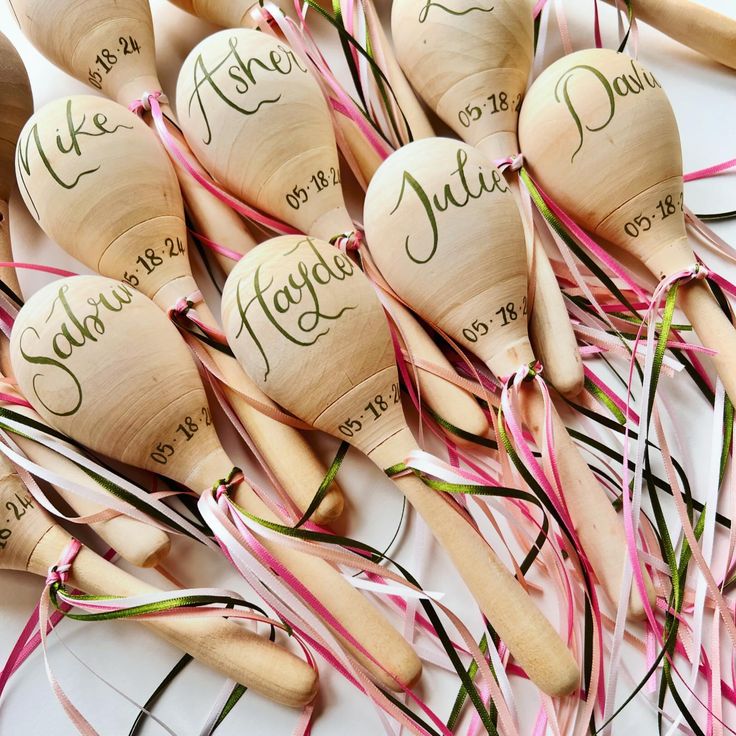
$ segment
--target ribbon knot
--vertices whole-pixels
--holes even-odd
[[[506,383],[510,383],[517,386],[523,382],[530,382],[536,379],[543,371],[543,367],[540,361],[536,360],[526,364],[521,365],[513,375],[503,381]]]
[[[702,263],[697,262],[690,268],[690,280],[702,280],[707,279],[710,275],[710,270]]]
[[[167,310],[167,314],[171,318],[179,316],[186,316],[189,311],[195,308],[196,304],[202,301],[202,293],[198,290],[185,297],[181,297],[176,301],[174,305]]]
[[[351,232],[339,234],[330,239],[330,244],[338,248],[341,252],[346,253],[350,251],[358,251],[364,242],[362,234],[358,229]]]
[[[219,480],[214,484],[212,488],[215,498],[215,500],[219,502],[223,496],[227,496],[230,490],[244,478],[242,472],[238,467],[233,467],[227,477]]]
[[[524,166],[524,157],[522,153],[517,154],[500,159],[498,159],[493,162],[496,167],[502,171],[507,169],[513,171],[518,171]]]
[[[54,586],[58,585],[63,586],[68,580],[71,567],[82,545],[77,539],[72,538],[62,553],[58,562],[49,568],[45,582],[47,586]]]
[[[147,112],[152,110],[152,100],[158,103],[166,104],[169,101],[162,91],[146,91],[139,99],[132,102],[128,107],[129,111],[139,114],[142,112]]]

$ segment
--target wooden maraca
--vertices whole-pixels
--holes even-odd
[[[180,300],[197,291],[187,255],[187,235],[183,205],[174,169],[159,142],[155,139],[137,117],[114,102],[97,97],[83,96],[58,99],[35,113],[22,133],[17,166],[18,177],[27,206],[47,234],[76,258],[101,274],[127,281],[168,311]],[[233,360],[214,347],[202,346],[232,389],[224,386],[227,396],[266,461],[302,512],[307,509],[322,479],[323,471],[308,444],[294,428],[269,418],[248,404],[241,394],[249,395],[264,404],[271,404]],[[332,487],[313,516],[319,524],[333,520],[343,511],[342,493]],[[210,326],[218,326],[204,303],[196,305],[198,317]],[[75,148],[72,153],[56,143],[59,134]],[[68,213],[77,213],[72,223]]]
[[[209,172],[234,195],[305,233],[327,240],[355,231],[340,187],[340,172],[335,139],[327,106],[318,84],[299,57],[285,44],[266,34],[240,28],[216,33],[195,47],[181,69],[177,89],[177,103],[182,129],[190,146]],[[446,381],[419,368],[421,390],[428,403],[449,423],[480,436],[489,431],[485,417],[472,396]],[[409,348],[417,356],[437,363],[443,357],[407,312],[396,312],[403,333],[414,338]]]
[[[736,19],[724,15],[691,0],[634,0],[632,4],[635,17],[683,44],[728,67],[736,70]],[[615,0],[605,0],[609,5],[616,5]]]
[[[14,180],[14,159],[17,140],[23,126],[33,112],[33,99],[29,80],[22,60],[10,42],[0,33],[0,261],[13,262],[9,214],[9,200]],[[97,534],[131,563],[143,567],[155,566],[167,555],[171,541],[163,531],[125,516],[118,517],[90,524]],[[83,485],[94,486],[94,482],[73,463],[28,438],[17,436],[16,442],[30,459],[62,474],[67,478]],[[103,510],[98,506],[55,485],[57,492],[81,514],[90,515]],[[0,277],[16,295],[22,296],[16,272],[14,268],[0,268]],[[6,377],[11,373],[7,340],[0,333],[0,368]],[[40,420],[33,411],[22,407],[14,407],[15,411]],[[13,393],[9,387],[4,392]]]
[[[303,706],[315,697],[318,685],[317,674],[307,663],[269,639],[223,619],[189,619],[176,617],[142,622],[154,632],[209,667],[279,703],[293,707]],[[0,453],[0,505],[10,517],[0,527],[0,569],[27,571],[44,577],[58,561],[72,537],[36,505],[5,455]],[[157,588],[140,580],[105,560],[86,547],[82,547],[71,566],[69,586],[93,595],[137,596],[160,592]]]
[[[527,291],[523,227],[507,182],[479,151],[458,141],[440,138],[411,143],[393,154],[384,162],[371,183],[365,200],[364,223],[375,263],[393,290],[424,319],[435,325],[483,361],[496,376],[504,378],[536,360],[527,334]],[[566,431],[556,411],[552,408],[555,447],[566,506],[585,552],[604,590],[615,603],[620,596],[628,549],[622,523]],[[544,447],[545,409],[541,393],[531,384],[522,389],[525,422],[534,435],[539,447]],[[639,595],[633,590],[629,613],[640,617],[644,612]]]
[[[486,154],[492,162],[518,153],[517,129],[519,112],[531,69],[534,47],[533,0],[484,0],[480,2],[466,2],[451,8],[424,0],[397,0],[392,7],[392,29],[398,57],[412,84],[425,101],[457,135]],[[564,395],[575,398],[585,385],[582,362],[563,298],[542,243],[535,232],[530,242],[529,259],[534,296],[530,327],[533,341],[547,368],[547,379]],[[512,173],[509,178],[514,195],[521,204],[518,178]]]
[[[300,236],[284,236],[264,243],[241,260],[228,278],[223,294],[223,322],[233,351],[251,376],[274,400],[317,428],[352,443],[384,470],[401,463],[417,446],[404,417],[392,345],[383,310],[370,282],[351,260],[324,242]],[[449,555],[489,621],[535,684],[551,696],[571,693],[580,677],[574,660],[559,636],[459,508],[411,474],[394,479],[398,487],[423,518]]]
[[[78,276],[52,282],[29,299],[16,320],[12,336],[11,352],[16,377],[25,395],[47,423],[90,448],[127,464],[160,473],[200,493],[229,475],[233,467],[214,430],[204,389],[190,352],[174,326],[151,300],[125,283],[97,276]],[[421,663],[407,643],[373,606],[327,562],[264,538],[260,543],[301,581],[375,660],[407,686],[420,676]],[[231,491],[234,501],[254,516],[282,523],[244,481]],[[356,650],[353,654],[384,687],[399,688],[395,680]]]
[[[632,57],[609,50],[591,49],[568,55],[547,68],[530,89],[520,119],[520,141],[530,172],[542,189],[587,230],[638,258],[659,279],[693,268],[696,262],[685,228],[681,145],[677,125],[669,100],[657,79]],[[700,279],[680,286],[677,300],[704,345],[719,352],[712,357],[729,396],[736,396],[736,332],[719,307],[708,285]]]

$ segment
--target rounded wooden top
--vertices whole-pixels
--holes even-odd
[[[590,49],[565,56],[544,71],[529,90],[520,116],[520,142],[528,168],[543,190],[587,229],[629,251],[646,262],[656,273],[671,266],[675,270],[693,260],[688,248],[674,256],[665,254],[671,243],[685,240],[682,191],[682,158],[677,124],[669,101],[656,77],[629,56],[604,49]]]
[[[147,92],[161,90],[161,85],[157,78],[152,18],[148,0],[12,0],[11,4],[23,32],[35,47],[53,63],[81,81],[90,84],[126,106]]]
[[[494,372],[504,376],[527,360],[518,351],[521,345],[527,349],[527,271],[524,233],[516,203],[503,176],[481,152],[464,143],[444,137],[413,142],[392,154],[381,166],[368,187],[364,210],[364,225],[370,252],[384,277],[399,296],[419,314],[487,363]]]
[[[53,101],[34,114],[21,133],[16,164],[19,187],[28,208],[45,232],[73,256],[92,269],[110,277],[123,279],[153,298],[163,286],[175,279],[191,275],[186,249],[187,237],[182,200],[175,172],[163,147],[143,122],[122,106],[100,97],[72,96]]]
[[[48,424],[93,450],[135,466],[151,470],[186,484],[194,469],[212,452],[221,451],[210,417],[206,395],[192,357],[175,326],[155,304],[127,284],[98,276],[78,276],[54,281],[34,294],[20,311],[11,336],[11,355],[14,372],[23,394]]]
[[[343,199],[336,145],[328,108],[319,86],[303,62],[284,42],[254,30],[239,29],[221,31],[205,39],[190,53],[181,70],[177,86],[177,109],[179,121],[188,143],[204,166],[234,195],[304,232],[328,239],[352,228]]]
[[[385,314],[370,282],[349,258],[325,242],[299,236],[284,236],[265,242],[242,258],[230,275],[223,291],[222,320],[231,347],[242,367],[268,396],[308,423],[350,443],[369,454],[373,449],[405,427],[394,354]]]
[[[0,32],[0,200],[8,202],[14,178],[13,163],[17,139],[24,124],[33,111],[33,98],[29,78],[21,57],[7,38]]]
[[[169,0],[182,9],[211,23],[226,28],[255,27],[257,23],[251,16],[251,11],[261,6],[258,0]]]
[[[392,35],[400,64],[415,89],[453,131],[467,142],[480,147],[493,159],[514,154],[517,150],[516,133],[520,104],[527,84],[533,57],[533,0],[464,0],[460,3],[443,4],[425,0],[395,0],[392,6]]]

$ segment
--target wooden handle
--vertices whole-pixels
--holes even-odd
[[[119,516],[108,520],[94,523],[89,525],[101,539],[118,552],[125,560],[139,567],[153,567],[160,563],[168,554],[171,544],[169,537],[164,531],[126,516]],[[76,484],[92,488],[97,487],[93,480],[79,467],[63,456],[28,438],[14,434],[14,440],[29,459],[48,470],[59,473]],[[52,485],[56,491],[78,514],[89,515],[102,511],[102,507],[57,485]],[[12,410],[43,423],[43,419],[31,409],[20,406],[11,406]]]
[[[736,20],[690,0],[634,0],[633,6],[636,17],[685,45],[726,66],[736,70]],[[615,0],[606,0],[610,5],[615,5]]]
[[[536,231],[533,237],[533,252],[527,253],[528,261],[532,263],[533,273],[530,273],[530,281],[534,286],[534,302],[529,325],[529,333],[535,349],[535,354],[543,362],[545,379],[554,386],[562,395],[572,398],[578,396],[584,385],[583,365],[576,339],[559,285],[543,245]],[[520,183],[519,178],[514,175],[507,181],[521,210]]]
[[[393,691],[401,691],[399,683],[410,686],[419,679],[422,669],[421,662],[404,638],[391,626],[380,612],[343,578],[341,574],[325,561],[261,538],[262,544],[294,574],[376,661],[396,677],[396,681],[337,634],[343,645],[365,668],[380,685]],[[252,490],[242,485],[234,493],[234,500],[249,512],[262,518],[278,521]]]
[[[521,586],[501,562],[487,543],[472,529],[467,520],[438,493],[430,489],[415,476],[404,476],[395,480],[396,484],[431,529],[435,537],[448,554],[485,615],[533,682],[544,692],[555,697],[570,694],[578,685],[580,674],[576,663],[566,645]],[[382,467],[389,467],[406,456],[406,438],[395,435],[370,456]]]
[[[718,305],[708,285],[701,281],[694,281],[679,287],[678,294],[679,305],[685,313],[703,345],[708,348],[719,351],[712,358],[729,397],[736,397],[736,331]]]
[[[0,258],[4,261],[9,262],[13,260],[10,233],[9,202],[0,199]],[[0,278],[16,295],[20,296],[21,292],[16,270],[13,268],[0,268]]]
[[[428,405],[445,420],[454,426],[478,436],[487,436],[490,431],[486,418],[474,397],[469,393],[440,377],[419,367],[417,373],[421,395]],[[392,304],[392,312],[412,354],[417,358],[431,362],[454,373],[454,369],[441,351],[411,313],[397,301],[389,297]],[[452,435],[453,441],[462,445],[471,444],[456,435]]]
[[[625,561],[628,555],[623,525],[610,502],[570,437],[556,410],[552,407],[553,432],[560,476],[566,504],[574,527],[599,582],[612,602],[619,603]],[[544,402],[540,392],[530,383],[522,389],[522,407],[525,423],[540,447],[543,443],[545,420]],[[629,618],[642,619],[646,613],[637,589],[634,585],[629,603]],[[655,593],[647,572],[643,571],[648,588],[650,606],[655,604]]]
[[[225,620],[164,619],[142,623],[175,646],[187,652],[200,662],[279,703],[293,707],[303,706],[314,698],[318,684],[316,674],[307,663],[285,649],[263,637]],[[82,548],[71,568],[70,585],[93,595],[114,595],[127,596],[156,592],[156,588],[141,581],[101,558],[89,549]],[[49,567],[56,563],[70,537],[57,525],[47,532],[32,552],[28,570],[44,576]]]

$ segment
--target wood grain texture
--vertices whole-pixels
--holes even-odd
[[[177,106],[182,127],[188,142],[205,167],[232,193],[305,233],[327,240],[354,229],[343,195],[336,144],[326,103],[316,81],[286,45],[263,33],[241,29],[220,32],[206,39],[193,50],[182,67],[177,87]],[[439,414],[466,431],[482,434],[476,430],[488,426],[473,397],[457,387],[424,371],[420,371],[422,390],[427,401]],[[412,349],[418,356],[441,361],[431,340],[419,325],[412,325]],[[237,64],[235,79],[224,71],[230,62]],[[204,70],[213,70],[205,81]]]
[[[600,48],[571,54],[547,68],[529,90],[520,118],[520,140],[530,172],[549,195],[587,230],[638,258],[659,279],[693,267],[696,259],[689,244],[685,227],[681,146],[677,124],[669,101],[657,78],[629,56]],[[709,290],[685,286],[680,300],[704,345],[720,352],[716,364],[729,396],[736,396],[736,364],[730,356],[735,355],[736,335],[728,322],[717,317],[715,304],[706,305]]]
[[[19,314],[13,334],[11,349],[15,374],[22,390],[46,422],[83,444],[114,459],[162,474],[200,493],[228,475],[234,465],[223,450],[209,415],[206,396],[190,352],[173,324],[147,297],[125,284],[98,276],[78,276],[51,283],[33,295]],[[264,539],[269,550],[321,599],[365,649],[404,685],[416,681],[422,666],[412,649],[380,613],[329,564]],[[235,500],[260,517],[277,520],[244,481],[239,487]],[[379,667],[366,662],[369,673],[384,686],[398,689],[398,684]],[[66,335],[75,341],[70,351]],[[52,363],[37,362],[47,356]]]
[[[634,0],[632,4],[636,18],[659,30],[679,42],[732,69],[736,69],[736,19],[724,15],[691,0]],[[613,0],[605,0],[610,4],[615,4]]]
[[[382,166],[370,186],[365,203],[364,220],[374,260],[393,290],[423,318],[452,337],[458,344],[481,359],[497,377],[504,379],[535,360],[527,332],[527,275],[523,226],[508,183],[477,149],[451,139],[429,139],[411,144],[393,154]],[[627,554],[623,529],[609,501],[557,418],[557,455],[566,499],[585,550],[606,593],[615,603],[620,596],[622,575]],[[536,428],[537,445],[543,447],[544,406],[530,400],[529,428]],[[631,606],[631,615],[641,615],[641,604]],[[595,533],[605,526],[611,533]]]
[[[317,690],[317,675],[303,660],[269,640],[223,619],[189,620],[179,618],[145,622],[147,627],[204,664],[277,702],[298,708],[313,700]],[[0,506],[11,505],[23,513],[9,524],[11,533],[0,549],[0,568],[27,571],[44,577],[51,566],[56,565],[71,537],[37,505],[22,507],[18,500],[28,495],[27,490],[4,455],[0,455]],[[71,586],[92,595],[108,595],[129,596],[158,592],[157,588],[141,581],[83,547],[73,563],[69,582]]]
[[[351,261],[326,243],[298,236],[286,236],[266,242],[242,260],[230,275],[223,294],[223,320],[233,351],[255,381],[278,403],[320,429],[347,440],[374,460],[383,469],[402,461],[417,446],[404,419],[391,341],[382,308],[369,281]],[[453,507],[419,482],[403,480],[397,484],[432,529],[493,626],[500,625],[508,635],[506,642],[537,685],[551,695],[570,693],[579,679],[576,664],[559,636],[500,563],[493,552]],[[498,600],[512,601],[516,616]]]

